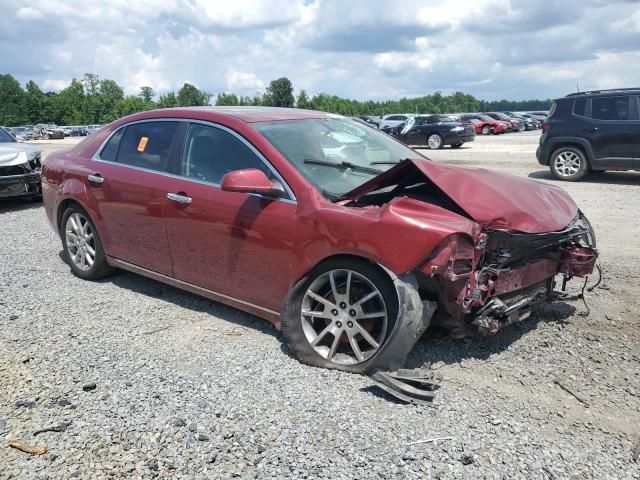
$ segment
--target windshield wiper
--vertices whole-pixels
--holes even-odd
[[[376,169],[357,165],[347,161],[335,162],[324,160],[309,159],[305,159],[304,162],[306,164],[313,164],[327,166],[340,169],[351,169],[353,170],[376,175],[383,173],[381,170]]]
[[[373,165],[394,165],[410,159],[408,158],[404,158],[406,159],[399,160],[379,161],[374,161],[369,164]]]

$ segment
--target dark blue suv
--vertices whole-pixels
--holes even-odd
[[[543,123],[543,133],[536,153],[539,163],[548,166],[555,177],[562,180],[573,181],[579,180],[589,173],[611,170],[640,170],[640,88],[628,88],[575,93],[559,99],[555,100],[548,117]]]

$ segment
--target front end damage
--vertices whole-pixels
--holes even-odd
[[[427,372],[419,371],[410,375],[401,369],[409,352],[428,326],[444,327],[454,337],[493,334],[511,324],[528,318],[536,304],[557,298],[556,279],[561,274],[563,288],[571,278],[589,276],[593,271],[597,257],[595,237],[591,225],[566,193],[555,187],[484,170],[459,169],[422,161],[406,161],[348,195],[350,207],[380,208],[388,213],[398,209],[393,205],[403,205],[408,221],[423,219],[407,207],[418,209],[415,200],[444,208],[457,218],[466,217],[478,228],[450,231],[412,271],[395,280],[401,309],[390,337],[371,362],[368,372],[381,387],[405,401],[421,403],[432,399],[434,386]]]
[[[527,319],[537,304],[556,299],[555,278],[562,274],[563,289],[567,281],[574,277],[584,277],[592,273],[596,262],[595,236],[587,219],[580,212],[572,223],[561,231],[541,234],[527,234],[482,230],[474,245],[457,234],[449,237],[413,272],[396,279],[395,283],[401,306],[396,324],[387,342],[370,363],[368,373],[381,388],[404,401],[412,403],[431,403],[437,384],[431,372],[419,369],[409,371],[403,369],[407,355],[429,326],[444,327],[453,337],[494,334],[506,326]]]

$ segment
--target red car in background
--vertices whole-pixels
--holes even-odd
[[[500,134],[509,132],[511,129],[511,124],[498,120],[494,119],[487,115],[481,114],[461,114],[460,117],[463,121],[468,121],[473,124],[476,134],[488,135],[489,134]]]
[[[75,275],[88,280],[102,278],[119,267],[207,297],[267,319],[282,331],[288,348],[297,358],[308,364],[354,372],[382,372],[401,368],[409,351],[429,325],[440,325],[456,335],[492,332],[527,317],[532,306],[550,297],[557,273],[568,278],[590,274],[596,258],[595,239],[590,224],[567,193],[555,186],[491,171],[435,163],[387,135],[352,120],[327,113],[292,109],[236,107],[199,107],[147,111],[117,120],[68,150],[50,154],[43,165],[43,195],[48,219],[62,241],[64,257]]]

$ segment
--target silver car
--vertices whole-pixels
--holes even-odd
[[[41,160],[42,150],[33,146],[21,143],[4,129],[0,127],[0,198],[21,197],[41,198]]]

